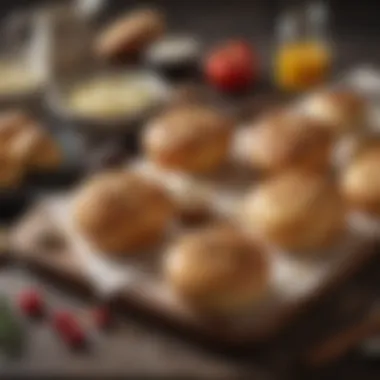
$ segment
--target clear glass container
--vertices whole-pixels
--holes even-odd
[[[288,91],[302,91],[318,85],[324,82],[328,77],[330,72],[332,61],[332,49],[328,34],[328,8],[322,3],[312,3],[305,7],[288,11],[281,15],[277,27],[277,42],[274,57],[274,79],[275,83],[280,89]]]
[[[0,101],[14,100],[15,101],[29,98],[40,91],[45,79],[44,77],[45,71],[43,65],[46,56],[41,48],[44,42],[40,40],[39,30],[36,27],[36,14],[32,12],[30,13],[16,13],[11,15],[2,26],[1,32],[3,37],[0,46]]]

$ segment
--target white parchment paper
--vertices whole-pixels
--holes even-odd
[[[71,206],[70,197],[61,197],[50,199],[49,209],[53,218],[59,226],[61,230],[67,238],[66,240],[71,247],[73,252],[77,253],[83,265],[84,270],[88,278],[96,289],[99,295],[103,298],[107,297],[127,285],[132,281],[137,281],[137,272],[127,265],[121,267],[119,263],[107,258],[105,253],[99,252],[87,241],[75,229],[71,219]]]
[[[368,235],[380,233],[380,221],[370,221],[362,216],[353,214],[347,222],[347,232],[341,242],[329,252],[324,252],[323,260],[299,260],[286,253],[273,249],[270,256],[272,263],[272,285],[271,296],[260,307],[255,309],[254,318],[251,314],[246,322],[252,324],[253,318],[266,319],[273,310],[271,305],[284,303],[304,297],[315,291],[329,276],[350,260],[354,259],[358,246]],[[101,297],[107,297],[112,295],[135,282],[145,281],[144,274],[136,268],[135,263],[128,260],[121,262],[115,262],[106,254],[97,251],[75,231],[70,216],[70,197],[63,197],[51,200],[51,214],[66,235],[74,251],[78,253],[85,273]],[[145,174],[150,178],[159,181],[166,186],[180,202],[203,202],[214,205],[216,210],[222,210],[223,215],[233,215],[241,198],[241,187],[227,186],[227,190],[221,190],[219,181],[195,183],[189,176],[160,171],[146,163],[139,160],[131,164],[131,169]],[[374,93],[374,89],[369,84],[368,75],[376,76],[380,85],[380,74],[376,71],[358,69],[346,78],[348,83],[360,83],[362,90]],[[237,157],[248,147],[243,146],[245,140],[243,134],[235,141],[234,153]],[[254,178],[250,178],[246,186],[254,186]],[[160,247],[161,252],[157,256],[162,255],[164,248]],[[244,322],[238,327],[243,328]]]

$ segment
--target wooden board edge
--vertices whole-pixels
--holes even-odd
[[[188,320],[179,319],[178,315],[158,308],[132,297],[126,292],[116,294],[112,303],[123,312],[130,310],[134,310],[141,314],[146,314],[147,317],[158,322],[158,324],[165,325],[171,329],[189,335],[203,334],[205,338],[204,340],[215,345],[221,345],[233,349],[239,349],[248,347],[257,346],[266,341],[275,339],[278,332],[296,320],[299,316],[301,311],[315,303],[327,293],[339,285],[353,276],[368,262],[376,251],[376,247],[380,247],[380,241],[376,240],[367,243],[363,246],[358,248],[362,254],[356,255],[357,259],[349,262],[339,273],[337,273],[324,283],[313,296],[293,303],[283,310],[280,317],[276,319],[277,323],[268,323],[268,325],[263,327],[259,334],[232,334],[227,331],[222,329],[218,331],[204,328],[204,325],[197,325]],[[83,276],[79,276],[74,272],[66,271],[62,272],[62,268],[58,268],[58,264],[51,261],[42,260],[38,260],[38,255],[33,256],[33,253],[25,253],[19,252],[14,256],[19,260],[24,260],[31,268],[48,275],[64,285],[74,286],[76,290],[82,289],[87,293],[93,295],[94,291],[90,283]]]
[[[370,262],[376,252],[376,247],[380,247],[380,241],[375,240],[367,243],[359,249],[362,254],[357,256],[357,259],[350,262],[338,273],[328,279],[312,296],[294,303],[285,308],[280,317],[276,319],[276,323],[268,323],[258,334],[250,335],[245,333],[240,335],[232,335],[222,330],[216,333],[215,330],[205,329],[204,326],[197,326],[184,320],[180,319],[174,314],[159,312],[143,302],[137,302],[135,298],[126,292],[119,296],[119,302],[126,308],[134,308],[140,313],[153,315],[168,327],[175,330],[186,330],[191,334],[202,332],[205,336],[207,341],[214,341],[214,344],[222,344],[227,347],[234,349],[249,348],[257,347],[265,343],[269,340],[275,340],[278,333],[284,328],[289,326],[302,316],[302,311],[319,303],[317,302],[330,292],[352,278],[366,265]]]

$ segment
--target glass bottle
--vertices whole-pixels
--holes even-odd
[[[280,89],[288,91],[300,91],[307,90],[324,82],[328,77],[330,71],[332,60],[332,51],[328,37],[327,30],[328,13],[326,8],[323,3],[313,3],[306,7],[293,10],[287,12],[281,16],[278,24],[277,35],[277,44],[274,57],[274,79],[275,83]]]

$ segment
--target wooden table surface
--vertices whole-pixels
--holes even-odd
[[[21,360],[12,362],[0,358],[0,379],[10,374],[27,376],[47,374],[64,375],[80,375],[167,376],[186,376],[198,378],[229,378],[241,376],[255,378],[260,380],[294,378],[292,374],[276,373],[276,368],[262,366],[256,361],[254,355],[247,363],[215,355],[198,347],[189,344],[179,337],[168,333],[131,316],[124,321],[121,330],[95,336],[91,351],[84,353],[73,353],[66,349],[57,338],[48,323],[27,323],[29,332],[28,347],[25,355]],[[155,2],[166,9],[173,30],[197,31],[209,44],[224,37],[245,35],[250,38],[257,46],[265,61],[269,59],[273,42],[273,32],[274,18],[285,1],[221,1],[188,1],[162,0]],[[337,66],[349,68],[359,63],[380,63],[376,9],[364,2],[354,3],[333,1],[333,15],[334,27],[332,32],[336,46]],[[49,282],[30,273],[23,268],[5,267],[0,270],[0,292],[14,298],[26,286],[35,286],[43,288],[52,307],[74,309],[81,313],[90,307],[90,302],[63,291]],[[358,356],[353,356],[319,373],[308,374],[308,378],[336,378],[338,375],[346,379],[362,379],[379,378],[380,368],[376,363],[369,363]],[[135,2],[113,0],[111,8],[112,12]],[[0,7],[4,9],[17,2],[3,1]],[[25,1],[20,3],[35,3]]]

